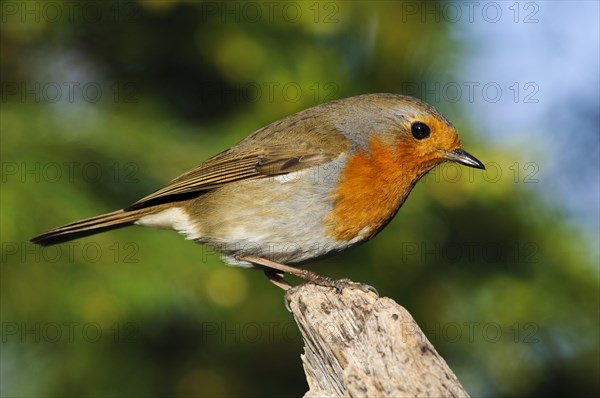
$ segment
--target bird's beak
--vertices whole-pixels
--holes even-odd
[[[482,162],[461,148],[452,151],[448,151],[444,153],[446,158],[446,159],[471,167],[479,169],[486,169]]]

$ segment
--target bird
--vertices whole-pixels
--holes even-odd
[[[432,106],[416,98],[397,94],[382,93],[360,95],[323,103],[286,117],[254,132],[238,143],[179,176],[163,187],[122,209],[60,226],[31,239],[33,243],[46,246],[132,225],[174,230],[195,242],[206,245],[221,254],[224,262],[230,265],[262,269],[272,283],[285,289],[291,286],[283,277],[287,273],[312,281],[329,280],[300,266],[344,251],[371,239],[392,220],[418,181],[436,166],[445,162],[453,162],[479,169],[485,169],[484,164],[463,149],[456,129],[451,122]]]

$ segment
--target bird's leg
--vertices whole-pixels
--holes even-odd
[[[251,255],[239,256],[240,260],[246,261],[266,267],[265,273],[271,282],[287,291],[292,286],[283,279],[283,273],[288,273],[301,278],[308,282],[327,287],[334,287],[339,294],[346,287],[356,288],[366,292],[371,291],[379,295],[376,289],[369,285],[352,282],[348,279],[335,280],[327,277],[324,277],[312,271],[293,267],[260,257]]]
[[[329,278],[323,277],[312,271],[298,268],[275,262],[261,257],[251,255],[239,256],[240,260],[246,261],[263,266],[272,271],[280,271],[273,273],[277,274],[288,273],[299,277],[309,282],[313,282],[317,284],[323,284],[319,282],[334,282]],[[271,281],[271,276],[267,274],[267,275]]]

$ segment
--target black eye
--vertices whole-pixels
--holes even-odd
[[[430,128],[425,124],[421,122],[414,122],[411,126],[411,130],[412,134],[416,139],[420,140],[426,138],[430,135]]]

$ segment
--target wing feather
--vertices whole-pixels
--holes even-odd
[[[174,179],[162,188],[139,200],[126,209],[130,210],[144,207],[159,200],[163,200],[173,196],[211,190],[236,181],[255,179],[278,175],[287,174],[299,170],[319,165],[330,161],[341,155],[340,153],[319,153],[298,155],[297,151],[292,151],[283,149],[272,151],[263,150],[246,153],[231,153],[227,151],[216,156]]]
[[[128,208],[128,210],[149,206],[157,203],[181,200],[180,195],[200,193],[238,181],[265,178],[270,176],[281,175],[324,164],[337,158],[351,149],[352,144],[337,127],[334,120],[323,117],[322,107],[336,107],[334,102],[303,111],[276,122],[255,132],[233,147],[213,157],[171,181],[164,187],[141,199]]]

